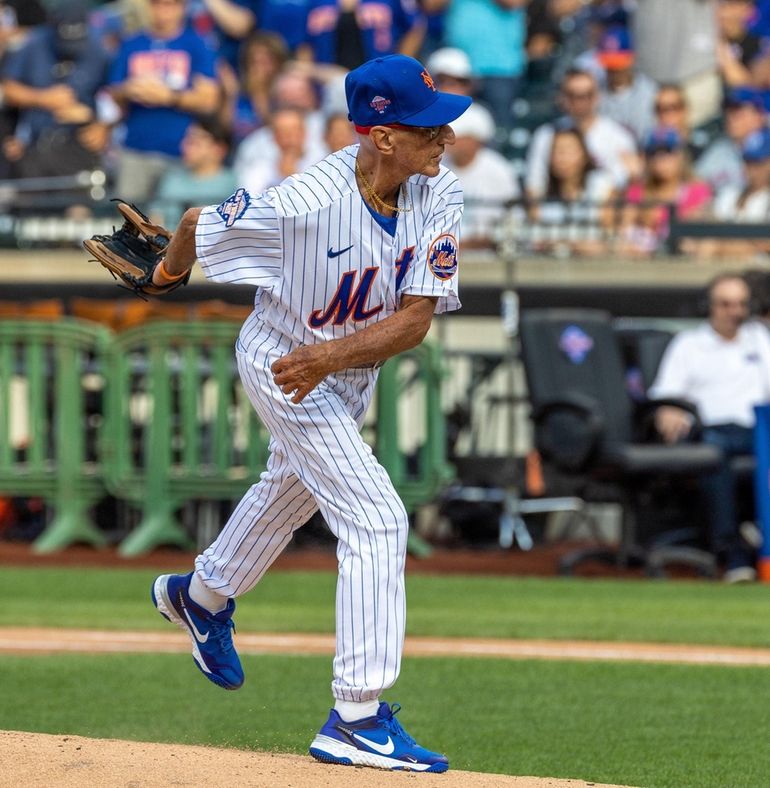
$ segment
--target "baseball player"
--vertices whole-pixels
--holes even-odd
[[[312,755],[323,762],[436,772],[448,769],[447,758],[417,745],[394,717],[399,707],[379,700],[399,674],[405,626],[404,567],[408,517],[387,474],[359,433],[382,361],[423,341],[434,313],[457,309],[458,236],[463,198],[455,177],[440,163],[445,147],[455,140],[450,124],[469,107],[470,98],[438,92],[426,68],[413,58],[395,55],[371,60],[346,76],[347,104],[360,141],[259,195],[240,189],[220,205],[187,210],[152,278],[159,287],[184,277],[197,258],[208,279],[256,286],[255,309],[242,328],[236,346],[239,373],[256,412],[271,432],[270,457],[259,482],[248,490],[214,543],[198,556],[190,575],[162,575],[153,582],[152,599],[160,613],[189,632],[196,666],[213,682],[227,689],[238,689],[245,679],[232,639],[234,599],[252,589],[290,540],[293,532],[319,508],[337,540],[336,644],[332,688],[334,707],[309,748]]]

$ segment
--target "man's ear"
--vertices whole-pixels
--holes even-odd
[[[385,155],[390,155],[394,148],[394,139],[393,130],[385,126],[375,126],[370,130],[369,137],[376,149],[381,153]]]

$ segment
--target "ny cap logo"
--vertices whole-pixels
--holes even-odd
[[[437,90],[435,86],[434,81],[431,75],[425,70],[421,71],[421,76],[426,86],[436,93],[436,89]]]

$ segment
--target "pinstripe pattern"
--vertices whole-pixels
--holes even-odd
[[[374,369],[349,369],[330,376],[296,406],[274,384],[269,366],[297,346],[341,337],[394,313],[402,294],[438,296],[437,312],[458,308],[457,277],[438,278],[427,264],[432,241],[446,232],[457,238],[463,199],[455,177],[443,168],[436,178],[414,177],[407,182],[405,198],[413,209],[400,215],[395,236],[389,235],[371,216],[358,191],[353,173],[357,145],[331,155],[311,169],[256,197],[252,196],[244,215],[227,227],[213,205],[202,212],[196,234],[197,256],[207,276],[216,281],[256,285],[255,309],[242,328],[236,348],[240,376],[256,411],[272,435],[270,460],[258,483],[248,490],[214,543],[196,559],[196,571],[209,588],[228,596],[239,596],[253,588],[291,538],[292,533],[318,508],[338,540],[339,573],[336,597],[337,644],[332,691],[336,698],[352,701],[373,700],[398,677],[405,627],[404,561],[408,523],[406,513],[387,474],[359,433],[377,379]],[[357,309],[332,310],[343,282],[347,282]],[[412,260],[397,281],[397,260]],[[354,288],[364,281],[372,287],[358,294]],[[311,314],[330,318],[308,322]]]

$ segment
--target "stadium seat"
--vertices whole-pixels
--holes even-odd
[[[688,546],[671,546],[655,524],[668,523],[671,502],[687,484],[717,467],[720,456],[716,447],[696,443],[669,445],[654,442],[641,428],[651,423],[650,416],[659,405],[672,404],[694,410],[687,402],[664,401],[635,403],[627,390],[625,369],[620,342],[608,313],[598,310],[541,309],[523,312],[520,328],[522,357],[530,396],[535,443],[545,462],[554,464],[561,475],[571,478],[577,494],[587,500],[619,502],[623,511],[619,546],[580,549],[563,558],[559,570],[568,575],[583,561],[594,560],[625,566],[647,563],[651,555],[660,560],[661,554],[653,551],[662,544],[667,550],[665,563],[683,563],[710,577],[716,573],[716,560],[710,552]],[[652,505],[660,508],[656,516],[648,516]]]

